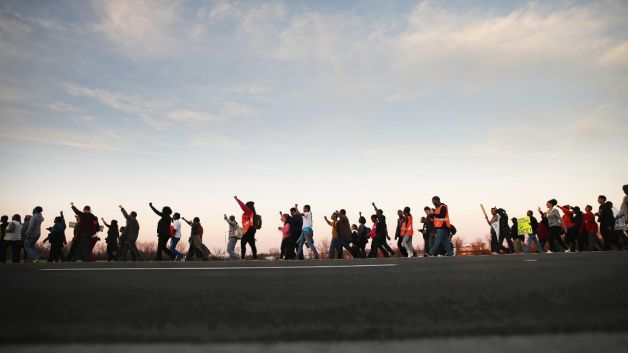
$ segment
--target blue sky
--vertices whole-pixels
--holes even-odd
[[[148,201],[173,207],[188,217],[199,216],[205,225],[209,247],[222,246],[225,227],[221,214],[239,214],[232,195],[255,200],[266,221],[258,242],[262,248],[277,247],[276,213],[297,202],[313,204],[318,240],[330,237],[322,216],[345,207],[356,222],[357,211],[370,212],[369,203],[376,200],[392,219],[396,210],[409,204],[417,215],[436,193],[449,205],[462,237],[470,241],[487,233],[478,204],[499,205],[517,216],[555,196],[562,203],[592,205],[600,192],[619,203],[628,172],[625,161],[628,95],[628,3],[616,1],[591,2],[403,1],[170,2],[139,1],[3,1],[0,5],[0,157],[7,171],[2,179],[2,214],[23,213],[40,203],[50,216],[70,203],[90,204],[98,216],[121,218],[116,208],[120,202],[140,213],[143,240],[152,240],[156,219],[147,207]]]

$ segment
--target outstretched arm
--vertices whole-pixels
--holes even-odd
[[[119,205],[120,208],[122,213],[126,220],[127,218],[127,221],[130,217],[126,211],[123,207],[122,205]]]
[[[73,202],[71,202],[71,207],[75,214],[79,216],[79,217],[83,215],[84,214],[75,207]]]
[[[189,226],[192,226],[192,222],[187,220],[185,217],[182,217],[182,220],[186,222]]]
[[[374,208],[375,212],[378,212],[379,210],[376,206],[374,202],[373,201],[372,205]]]
[[[334,223],[328,220],[329,219],[325,216],[324,218],[327,223],[329,226],[333,226]]]
[[[296,215],[301,216],[302,218],[303,214],[303,213],[300,212],[298,206],[298,204],[295,204],[294,208],[296,209]]]
[[[108,228],[110,228],[110,227],[109,223],[108,225],[104,218],[101,217],[101,219],[104,225]]]
[[[239,199],[238,200],[237,196],[234,196],[234,198],[237,202],[245,214],[249,215],[252,214],[252,210],[245,204]]]
[[[66,226],[66,222],[64,216],[63,211],[60,211],[60,215],[62,223],[65,229]]]
[[[152,202],[151,201],[149,204],[150,208],[154,211],[153,212],[157,214],[158,216],[163,217],[163,213],[159,211],[153,206]]]

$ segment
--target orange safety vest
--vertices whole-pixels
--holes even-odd
[[[412,216],[407,216],[406,219],[406,221],[402,223],[401,228],[401,235],[406,236],[404,235],[412,236],[413,234],[413,221]]]
[[[242,216],[242,224],[243,232],[246,233],[249,229],[249,228],[253,226],[253,220],[254,214],[250,214],[252,215],[249,217],[248,217],[245,212]]]
[[[450,228],[450,220],[449,216],[448,209],[445,204],[442,204],[435,210],[434,215],[434,224],[435,228],[442,228],[443,223],[445,223],[447,228]],[[439,212],[444,205],[446,209],[446,213],[445,218],[436,218],[436,215],[441,213]]]

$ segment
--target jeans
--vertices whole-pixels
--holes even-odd
[[[24,243],[24,247],[26,251],[27,255],[26,262],[29,263],[33,262],[35,260],[39,260],[39,255],[36,251],[35,246],[38,239],[39,238],[27,239]]]
[[[403,238],[402,242],[401,242],[406,251],[407,255],[404,256],[412,257],[414,255],[414,251],[412,245],[412,236],[408,235],[405,235]]]
[[[48,262],[60,262],[58,261],[64,262],[65,260],[63,253],[63,243],[51,243],[50,246]]]
[[[446,252],[446,256],[453,256],[453,251],[449,237],[448,230],[445,228],[438,228],[436,232],[435,241],[433,245],[430,250],[430,256],[435,256],[436,252],[441,245],[443,246]]]
[[[536,234],[529,234],[528,237],[526,245],[524,249],[524,253],[529,253],[531,249],[531,245],[534,243],[536,245],[537,253],[541,253],[543,252],[543,248],[540,244],[538,238]]]
[[[235,251],[235,249],[238,239],[235,237],[230,237],[227,246],[227,251],[229,255],[229,260],[231,261],[235,261],[239,260],[239,258]]]
[[[594,251],[595,249],[596,242],[598,241],[597,234],[597,232],[592,232],[588,233],[588,250],[590,251]]]
[[[314,256],[315,259],[319,259],[320,257],[316,248],[314,244],[313,237],[313,232],[312,228],[306,227],[303,231],[301,238],[299,239],[297,257],[299,259],[303,259],[303,244],[307,243]]]
[[[403,236],[399,236],[397,239],[397,245],[402,257],[407,257],[408,255],[407,249],[405,247],[404,243],[405,237]]]
[[[174,237],[172,238],[171,239],[170,247],[170,251],[176,259],[176,257],[184,257],[184,255],[177,250],[176,247],[178,243],[181,239],[179,238]]]

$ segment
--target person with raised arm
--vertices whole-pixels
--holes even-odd
[[[228,235],[229,239],[227,246],[227,252],[229,255],[229,261],[237,261],[241,258],[236,254],[235,249],[240,235],[241,237],[243,233],[235,234],[241,231],[234,215],[230,215],[228,218],[226,214],[224,214],[224,220],[228,223],[229,227]]]
[[[357,253],[359,258],[366,258],[367,254],[366,253],[366,247],[369,238],[370,228],[366,227],[366,218],[362,214],[362,212],[359,212],[359,217],[358,221],[359,225],[357,228],[357,239],[356,243],[357,247]]]
[[[174,259],[174,255],[167,247],[167,243],[171,236],[170,225],[172,221],[171,214],[172,216],[172,210],[170,207],[166,206],[163,207],[161,212],[156,209],[150,201],[149,205],[153,212],[159,216],[160,220],[158,221],[157,230],[158,243],[155,261],[162,261],[162,253],[165,253],[171,260]]]
[[[350,253],[353,258],[357,257],[357,253],[355,247],[352,240],[351,225],[344,209],[341,209],[338,213],[338,220],[336,226],[337,230],[338,240],[337,245],[339,254],[341,255],[340,258],[344,258],[344,248]]]
[[[246,254],[246,245],[248,244],[251,248],[254,260],[257,260],[257,250],[255,242],[255,237],[256,229],[254,223],[255,217],[256,215],[254,203],[255,202],[249,201],[246,204],[239,200],[237,196],[234,196],[234,198],[242,210],[243,211],[242,218],[242,226],[244,234],[241,240],[241,259],[245,260]]]
[[[183,257],[184,261],[190,261],[195,255],[199,257],[204,261],[208,261],[211,253],[207,247],[202,243],[203,229],[199,217],[194,217],[191,222],[184,217],[181,219],[191,227],[191,231],[189,241],[189,249],[187,257]]]
[[[82,212],[75,207],[73,202],[71,202],[71,208],[78,217],[79,221],[77,225],[80,236],[80,251],[83,262],[92,262],[91,247],[92,238],[99,230],[98,218],[92,213],[90,206],[85,205]]]
[[[107,232],[107,236],[105,240],[107,247],[108,262],[112,262],[117,258],[116,254],[118,250],[119,230],[117,220],[112,220],[110,224],[107,223],[104,218],[101,217],[101,220],[105,226],[108,230]]]
[[[395,240],[397,241],[397,245],[398,249],[402,256],[403,257],[407,257],[408,254],[406,249],[403,245],[402,243],[404,238],[401,234],[401,230],[404,219],[403,211],[398,209],[397,214],[398,216],[394,239]]]
[[[331,216],[331,220],[328,219],[327,216],[324,216],[324,219],[328,225],[332,228],[332,238],[330,244],[330,246],[328,252],[328,259],[335,259],[337,255],[337,230],[336,226],[338,217],[338,213],[334,212]]]
[[[44,244],[47,240],[50,244],[50,246],[48,262],[64,262],[65,258],[63,254],[63,248],[67,243],[65,234],[66,224],[64,216],[62,211],[60,211],[60,216],[55,217],[54,221],[54,225],[50,228],[48,228],[50,232],[49,236],[43,240]]]
[[[126,255],[129,250],[132,256],[133,261],[139,260],[142,261],[142,258],[136,244],[139,234],[139,224],[137,220],[137,213],[133,210],[129,215],[122,205],[119,205],[120,210],[125,218],[126,222],[124,233],[125,233],[125,240],[118,255],[118,260],[126,261]]]
[[[313,240],[314,233],[313,232],[313,217],[311,211],[310,205],[305,205],[303,208],[303,212],[299,212],[298,204],[295,204],[296,215],[302,217],[303,221],[303,226],[302,233],[299,239],[297,246],[298,246],[297,257],[299,259],[303,259],[303,245],[307,244],[315,259],[320,259],[319,254]]]
[[[394,255],[394,251],[390,247],[387,242],[388,237],[388,233],[386,221],[386,217],[385,217],[382,209],[377,208],[377,207],[373,201],[372,205],[375,211],[375,215],[377,219],[375,237],[372,242],[369,257],[377,257],[377,249],[381,249],[386,257]]]

